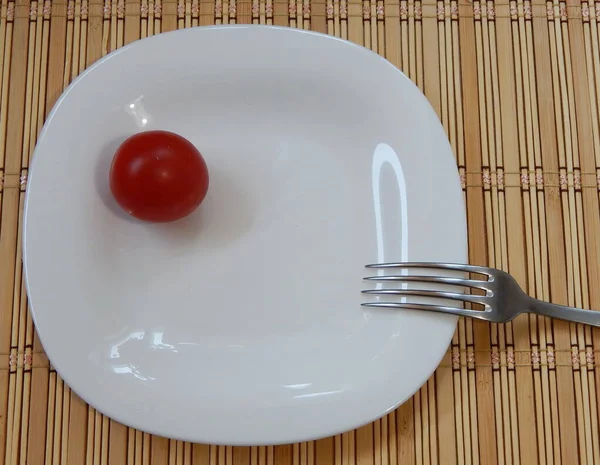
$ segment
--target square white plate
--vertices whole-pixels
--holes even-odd
[[[365,263],[404,260],[466,262],[466,222],[461,189],[454,158],[439,120],[420,91],[394,66],[366,49],[332,37],[292,29],[251,26],[228,26],[180,30],[141,40],[112,53],[89,68],[63,94],[46,122],[34,155],[26,201],[24,246],[27,284],[35,322],[47,354],[62,377],[85,401],[122,423],[160,435],[198,442],[229,444],[277,444],[312,439],[351,429],[384,415],[413,394],[433,372],[447,348],[457,320],[452,316],[404,311],[362,309]],[[208,163],[211,184],[206,200],[192,216],[173,224],[146,224],[131,220],[118,209],[108,191],[108,170],[114,150],[129,134],[150,129],[168,129],[193,141]]]

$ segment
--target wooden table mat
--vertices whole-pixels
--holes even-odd
[[[436,373],[412,399],[386,417],[361,429],[331,438],[290,446],[239,448],[193,445],[152,436],[118,425],[86,405],[65,385],[50,365],[34,332],[25,297],[21,257],[22,211],[30,157],[43,121],[58,96],[73,78],[103,55],[136,39],[178,28],[231,23],[274,24],[314,30],[346,38],[383,54],[419,85],[438,113],[453,145],[467,203],[471,263],[495,266],[510,271],[532,295],[559,303],[600,309],[600,50],[600,1],[520,1],[279,0],[108,0],[2,1],[0,31],[0,464],[47,464],[358,465],[462,464],[467,465],[600,464],[599,411],[600,373],[595,364],[600,355],[600,330],[524,315],[511,324],[497,325],[461,320],[449,351]]]

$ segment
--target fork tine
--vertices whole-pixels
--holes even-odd
[[[425,268],[449,270],[453,270],[481,274],[488,276],[493,276],[492,270],[486,267],[466,264],[447,263],[427,262],[391,262],[389,263],[383,263],[366,265],[366,268],[380,269],[399,268]]]
[[[360,305],[364,307],[379,308],[402,309],[411,310],[430,311],[480,319],[489,321],[491,320],[489,311],[472,310],[443,306],[425,304],[407,303],[385,302],[368,302]]]
[[[440,298],[486,305],[490,301],[490,297],[488,296],[471,295],[459,293],[438,291],[420,290],[406,289],[374,289],[370,290],[363,290],[361,293],[371,295],[382,295],[405,296]]]
[[[387,281],[402,282],[434,283],[459,286],[464,287],[472,287],[487,290],[492,290],[486,285],[489,281],[467,279],[461,278],[434,276],[397,275],[384,275],[382,276],[373,276],[365,277],[364,280],[371,281],[383,282]]]

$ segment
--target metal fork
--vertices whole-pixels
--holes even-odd
[[[462,264],[423,262],[405,262],[403,263],[384,263],[367,265],[368,269],[392,270],[420,269],[438,271],[452,271],[483,275],[482,279],[451,276],[415,275],[401,274],[385,274],[366,277],[365,280],[381,283],[397,283],[401,284],[416,283],[428,285],[446,285],[478,289],[485,292],[485,296],[458,292],[426,289],[392,288],[382,288],[363,290],[363,293],[372,296],[420,297],[455,300],[483,306],[483,310],[477,310],[425,303],[416,303],[389,301],[366,302],[361,305],[368,307],[435,311],[500,323],[509,321],[522,313],[531,313],[578,323],[600,326],[600,311],[585,310],[541,301],[526,294],[511,275],[503,271],[493,268]]]

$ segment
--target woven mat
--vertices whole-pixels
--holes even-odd
[[[315,442],[277,447],[237,448],[194,445],[151,436],[119,425],[86,406],[59,378],[44,355],[28,313],[22,274],[20,243],[22,210],[30,156],[46,114],[67,84],[86,67],[110,51],[142,37],[178,28],[227,23],[275,24],[314,30],[346,38],[379,52],[404,71],[423,90],[441,118],[454,148],[467,204],[471,263],[495,266],[510,271],[531,294],[554,302],[600,309],[600,100],[600,2],[501,1],[497,2],[367,0],[163,0],[62,0],[39,2],[2,0],[0,30],[0,426],[0,464],[220,464],[308,465],[511,464],[600,464],[599,413],[600,373],[595,364],[600,352],[600,330],[524,315],[511,324],[497,325],[461,320],[449,351],[436,373],[413,398],[387,417],[353,432]]]

